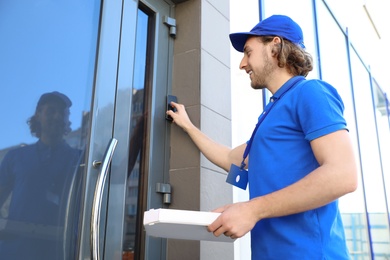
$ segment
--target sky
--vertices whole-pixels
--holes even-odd
[[[73,130],[80,127],[82,112],[90,110],[90,105],[96,48],[97,30],[99,6],[91,2],[85,3],[73,0],[62,3],[55,1],[38,1],[14,0],[12,1],[2,1],[0,11],[0,34],[3,38],[0,42],[0,86],[2,94],[0,98],[0,108],[3,128],[1,132],[0,149],[22,143],[30,143],[37,140],[30,135],[26,120],[33,115],[39,96],[46,92],[58,91],[68,96],[74,104],[70,109],[71,114],[70,118]]]

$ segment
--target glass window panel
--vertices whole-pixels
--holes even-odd
[[[383,177],[384,181],[384,185],[387,207],[388,219],[390,220],[389,214],[390,204],[390,160],[386,159],[390,157],[390,145],[389,110],[389,102],[386,95],[385,95],[377,84],[375,80],[373,80],[373,88],[374,104],[376,116],[376,122],[379,140],[380,152],[382,167]],[[390,245],[388,244],[386,245],[390,248]]]
[[[94,71],[100,8],[100,1],[81,2],[76,0],[62,1],[48,0],[44,1],[2,0],[0,11],[0,74],[0,83],[2,93],[0,97],[0,113],[2,120],[0,147],[0,259],[75,259],[77,247],[81,194],[84,172],[83,157],[89,130],[89,118],[93,85]]]
[[[123,248],[124,252],[124,255],[130,259],[133,259],[139,241],[136,235],[139,227],[137,227],[138,201],[140,177],[143,171],[142,164],[142,150],[144,143],[144,135],[145,113],[144,109],[145,103],[146,73],[148,33],[149,17],[146,13],[139,9],[138,12],[136,38],[136,45],[134,71],[134,81],[133,86],[131,130],[130,150],[127,189],[125,227],[125,236]]]
[[[382,257],[390,254],[390,237],[389,226],[382,171],[379,148],[378,138],[376,129],[375,114],[372,95],[371,91],[369,74],[353,50],[351,53],[351,61],[355,99],[356,105],[357,123],[359,131],[360,152],[361,156],[363,178],[368,215],[369,229],[372,239],[371,244],[374,257]]]
[[[356,125],[354,108],[354,104],[350,80],[346,38],[322,2],[317,5],[319,47],[322,73],[323,79],[333,85],[338,91],[343,100],[345,108],[344,113],[356,155],[357,162],[360,162],[357,134],[358,130]],[[361,173],[359,167],[359,184],[357,190],[340,198],[339,205],[343,220],[348,247],[351,255],[356,259],[364,259],[370,255],[370,251],[368,235],[368,230],[365,211],[365,206],[362,182]],[[337,57],[337,64],[335,64],[334,57]]]
[[[335,87],[343,100],[345,108],[344,114],[347,121],[348,127],[356,153],[356,158],[359,159],[357,139],[357,133],[354,109],[354,104],[350,80],[347,45],[346,39],[344,34],[337,25],[337,24],[322,2],[317,5],[318,14],[317,18],[318,22],[318,34],[320,54],[322,74],[323,79]],[[356,252],[363,252],[367,255],[369,251],[367,231],[367,226],[364,225],[365,219],[365,207],[361,175],[359,173],[359,185],[357,191],[340,198],[340,208],[344,221],[349,247],[352,254],[356,254]],[[358,227],[364,229],[357,231],[352,229],[357,227],[356,222],[360,223]],[[334,62],[334,57],[337,57],[337,62]]]

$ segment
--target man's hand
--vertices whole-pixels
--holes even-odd
[[[170,110],[166,111],[166,114],[172,117],[174,123],[175,123],[185,131],[187,132],[189,128],[193,127],[193,125],[185,109],[185,107],[183,104],[179,104],[174,102],[171,102],[171,106],[174,108],[176,108],[176,112],[175,112],[172,110]]]
[[[212,212],[220,212],[221,214],[214,222],[210,224],[207,228],[209,232],[213,232],[215,236],[219,236],[223,234],[233,239],[242,237],[247,233],[252,230],[256,223],[259,221],[255,215],[254,210],[251,206],[250,201],[246,202],[241,202],[233,204],[226,205],[222,207],[216,209]]]

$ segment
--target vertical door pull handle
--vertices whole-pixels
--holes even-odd
[[[104,187],[109,169],[110,164],[118,141],[114,137],[110,141],[105,153],[103,160],[101,164],[101,170],[98,176],[96,185],[94,195],[92,206],[91,227],[91,252],[93,260],[100,260],[100,251],[99,247],[100,243],[99,238],[100,230],[99,226],[100,222],[100,217]]]

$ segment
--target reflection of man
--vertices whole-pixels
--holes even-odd
[[[61,258],[64,215],[64,198],[68,197],[66,185],[75,171],[80,155],[80,151],[71,147],[64,141],[63,137],[70,132],[69,108],[72,104],[68,97],[58,92],[50,92],[42,95],[37,105],[35,113],[28,121],[31,133],[40,139],[34,144],[22,147],[10,151],[4,158],[0,166],[0,207],[11,193],[11,198],[8,213],[5,217],[7,221],[5,228],[0,231],[0,259],[57,259]]]

